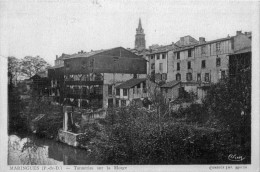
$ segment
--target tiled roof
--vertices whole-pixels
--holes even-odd
[[[167,52],[174,49],[173,45],[172,44],[170,45],[160,46],[156,48],[152,49],[153,50],[149,53],[146,54],[154,54],[158,53]]]
[[[121,88],[119,89],[126,88],[131,88],[142,82],[146,81],[146,78],[142,78],[136,79],[138,78],[135,78],[128,80],[121,84],[117,86],[115,87],[117,88]]]
[[[192,44],[184,46],[179,47],[174,49],[176,53],[176,51],[181,51],[193,48],[196,47],[194,46],[199,44],[197,43],[193,44]]]
[[[213,43],[223,41],[229,40],[232,38],[230,37],[225,37],[227,38],[222,38],[210,41],[208,41],[204,43],[195,45],[195,46],[199,46]]]
[[[84,57],[89,57],[97,54],[103,52],[110,50],[108,49],[104,50],[100,50],[92,51],[84,53],[71,55],[69,58],[73,58]]]
[[[164,88],[170,88],[180,83],[180,81],[173,80],[173,81],[166,83],[160,87]]]

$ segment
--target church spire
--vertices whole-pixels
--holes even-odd
[[[142,27],[141,20],[139,17],[139,21],[138,28],[136,30],[136,34],[143,34],[144,31]]]
[[[141,19],[139,18],[138,28],[136,29],[135,42],[135,49],[136,49],[140,51],[143,51],[141,50],[145,49],[145,36],[143,28],[142,29]]]
[[[142,29],[141,19],[139,17],[139,22],[138,29]]]

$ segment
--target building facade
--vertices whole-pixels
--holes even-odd
[[[164,46],[160,46],[149,50],[151,51],[146,54],[146,58],[148,62],[147,69],[147,73],[150,77],[151,79],[157,83],[163,82],[167,81],[167,79],[169,71],[168,69],[169,57],[171,57],[173,56],[172,52],[173,54],[174,45],[168,45]]]
[[[237,31],[237,35],[230,37],[229,35],[228,37],[210,41],[206,41],[205,38],[201,37],[200,36],[199,41],[188,35],[180,38],[176,43],[169,46],[157,46],[156,49],[150,51],[147,55],[148,62],[147,73],[152,76],[154,76],[156,82],[165,81],[167,84],[162,86],[162,91],[165,91],[165,94],[169,100],[173,98],[170,94],[167,94],[169,90],[176,88],[170,87],[168,88],[169,83],[172,83],[172,81],[179,81],[186,92],[195,92],[201,100],[206,94],[207,89],[211,83],[216,83],[227,76],[229,71],[229,56],[236,51],[249,47],[251,44],[251,33],[249,32],[242,33],[241,31]]]
[[[121,83],[133,78],[146,78],[146,61],[142,58],[121,47],[113,48],[114,49],[95,51],[89,52],[72,55],[64,60],[63,75],[64,76],[63,87],[62,95],[63,99],[63,104],[68,104],[74,106],[80,107],[84,109],[107,109],[109,104],[113,103],[113,105],[116,105],[116,92],[115,85]]]

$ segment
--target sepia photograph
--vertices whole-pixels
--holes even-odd
[[[107,0],[0,0],[1,108],[1,160],[6,170],[39,171],[86,171],[91,170],[104,171],[172,171],[195,171],[202,167],[204,171],[259,171],[259,18],[260,1],[204,1],[187,0],[183,1],[169,0]]]

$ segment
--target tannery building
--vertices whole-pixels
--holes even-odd
[[[60,96],[63,100],[63,104],[67,104],[88,109],[106,109],[108,106],[117,105],[115,86],[131,79],[146,78],[146,60],[121,47],[106,50],[93,51],[85,53],[80,53],[72,55],[64,59],[64,65],[65,66],[51,69],[53,74],[57,78],[50,76],[54,80],[52,85],[60,88],[56,92],[56,96]]]

